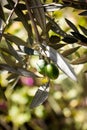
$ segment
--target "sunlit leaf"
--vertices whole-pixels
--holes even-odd
[[[39,88],[36,92],[34,97],[30,105],[30,108],[33,108],[39,106],[41,104],[47,99],[49,91],[49,82],[45,84],[44,85],[39,87]]]
[[[46,46],[46,51],[45,52],[47,56],[48,57],[62,70],[65,74],[71,78],[71,79],[76,80],[76,76],[74,71],[72,67],[70,65],[61,54],[59,54],[56,50],[49,46]],[[44,45],[43,44],[43,46],[44,46]]]

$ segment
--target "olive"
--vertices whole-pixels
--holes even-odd
[[[57,78],[59,74],[59,70],[58,69],[53,63],[50,63],[46,65],[45,68],[45,76],[46,74],[49,78],[53,79],[56,79]]]

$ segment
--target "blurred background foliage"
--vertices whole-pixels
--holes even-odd
[[[57,80],[51,80],[51,85],[48,98],[43,104],[33,109],[30,109],[29,106],[35,93],[38,88],[38,84],[40,84],[43,82],[42,79],[39,80],[35,78],[21,76],[16,78],[19,78],[15,80],[14,78],[17,74],[13,75],[13,81],[9,80],[11,75],[7,70],[3,70],[1,66],[0,69],[0,130],[55,130],[87,130],[87,62],[87,42],[85,43],[79,40],[79,41],[73,44],[68,44],[66,39],[65,38],[66,41],[62,41],[62,36],[59,35],[52,30],[50,30],[48,34],[50,39],[52,43],[51,43],[54,48],[57,46],[58,42],[61,44],[66,44],[65,46],[57,50],[65,57],[69,59],[72,64],[78,78],[78,82],[73,81],[60,71],[60,74]],[[54,19],[56,23],[60,26],[63,31],[69,34],[73,31],[73,29],[72,25],[70,25],[69,21],[71,21],[79,31],[82,35],[86,36],[87,35],[87,27],[86,29],[87,22],[87,13],[86,16],[82,15],[78,15],[84,10],[66,6],[68,7],[55,11],[47,12],[48,16],[49,16]],[[8,24],[8,25],[5,30],[6,35],[8,33],[18,37],[26,42],[26,41],[30,42],[34,41],[35,36],[32,36],[32,34],[33,33],[29,34],[28,29],[26,32],[26,28],[21,21],[16,19],[18,18],[14,12]],[[3,8],[5,19],[7,19],[11,11],[4,7],[7,5],[8,1],[3,0],[1,4]],[[29,60],[31,67],[30,69],[34,68],[35,62],[38,58],[38,56],[30,56]],[[43,0],[41,1],[45,4],[50,4],[54,2],[58,3],[58,1],[50,0]],[[1,48],[7,46],[5,39],[3,36],[0,45]],[[11,56],[6,54],[1,53],[0,55],[0,63],[5,62],[1,57],[1,55],[2,54],[3,54],[4,59],[6,55],[8,59],[9,56]],[[82,32],[81,27],[82,27],[86,28],[84,29],[86,33]],[[14,56],[12,61],[13,61],[12,65],[15,63]],[[18,48],[16,47],[18,46],[13,43],[14,48]],[[71,48],[76,48],[75,50],[70,51]],[[57,40],[54,40],[54,36],[56,38],[58,35]],[[39,30],[39,33],[41,33],[41,30],[38,26]],[[31,40],[27,37],[31,35]],[[5,24],[3,21],[3,26],[5,26]],[[24,1],[20,0],[20,3]],[[24,9],[24,13],[26,14],[26,12]],[[33,27],[31,31],[34,31]],[[27,45],[31,47],[31,44]],[[61,1],[63,0],[59,1],[60,3],[63,2]],[[65,0],[66,2],[70,0]],[[29,25],[30,29],[32,28]],[[76,47],[79,47],[78,50]],[[31,21],[29,21],[30,25]],[[46,27],[49,28],[49,26]],[[10,63],[9,59],[8,60]]]

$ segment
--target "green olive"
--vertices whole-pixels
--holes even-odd
[[[56,79],[57,78],[59,74],[59,70],[58,69],[53,63],[50,63],[46,65],[45,68],[45,73],[48,77],[52,79]]]

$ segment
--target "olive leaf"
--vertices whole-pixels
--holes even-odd
[[[74,36],[68,35],[66,36],[62,39],[62,40],[67,43],[72,44],[78,42],[78,41]]]
[[[8,65],[14,66],[16,63],[16,61],[12,59],[11,55],[7,55],[5,52],[1,52],[1,55],[2,57]]]
[[[81,42],[87,43],[87,38],[83,35],[79,33],[75,32],[70,32],[79,40],[81,40]]]
[[[72,48],[69,49],[64,51],[62,54],[65,58],[66,57],[71,54],[76,52],[80,47],[79,45],[78,47]]]
[[[17,59],[15,60],[18,60],[23,66],[24,62],[23,64],[23,59],[22,58],[12,46],[10,43],[10,42],[7,41],[7,44],[11,54],[13,54],[11,55]]]
[[[15,66],[16,67],[13,67],[9,65],[1,63],[0,66],[2,68],[3,68],[8,71],[13,73],[27,77],[31,76],[34,77],[39,77],[33,73],[34,72],[29,71],[24,68]]]
[[[72,79],[76,81],[77,79],[75,73],[73,69],[64,57],[56,51],[56,50],[49,46],[47,46],[44,44],[42,45],[46,47],[45,55],[46,53],[47,57],[49,57],[61,70],[68,76]],[[43,51],[43,53],[44,53],[44,52]]]
[[[27,42],[26,42],[20,38],[11,34],[4,34],[2,35],[6,38],[5,39],[11,42],[13,42],[17,45],[19,46],[20,45],[27,46]]]
[[[84,11],[80,13],[78,14],[82,16],[87,16],[87,11]]]
[[[87,29],[84,27],[80,25],[79,26],[80,28],[85,35],[87,35]]]
[[[65,37],[67,34],[68,33],[64,32],[56,22],[48,16],[46,16],[49,21],[49,22],[51,25],[50,24],[50,29],[55,32],[55,33],[60,35],[61,36]]]
[[[76,32],[78,33],[79,32],[76,26],[69,20],[65,18],[65,20],[70,27],[72,29]]]
[[[47,82],[47,83],[39,87],[39,88],[36,92],[34,97],[30,105],[30,108],[33,108],[39,106],[41,104],[47,99],[49,91],[49,82]]]
[[[77,65],[78,64],[82,64],[87,63],[87,54],[86,56],[85,54],[80,57],[80,58],[73,60],[75,61],[70,62],[75,65],[76,64]]]
[[[45,15],[44,8],[37,8],[41,6],[42,6],[41,0],[34,0],[30,1],[31,8],[32,7],[38,7],[36,8],[32,8],[34,16],[36,19],[39,25],[42,29],[45,34],[46,32],[46,22]]]

